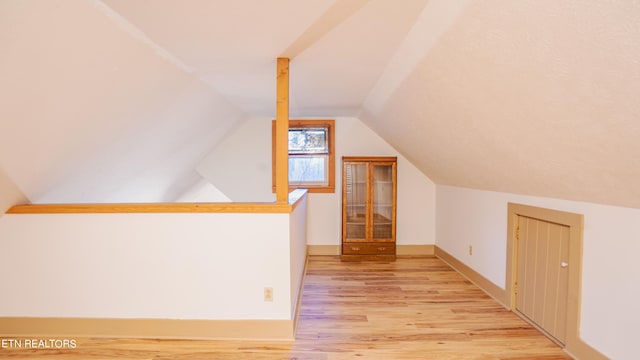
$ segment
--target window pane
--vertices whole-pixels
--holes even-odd
[[[319,153],[324,154],[328,153],[327,128],[293,128],[289,130],[288,137],[289,143],[288,145],[290,154],[300,154]]]
[[[314,156],[289,156],[289,181],[293,184],[318,185],[322,185],[326,186],[328,183],[327,175],[328,171],[328,156],[324,155],[318,155]]]

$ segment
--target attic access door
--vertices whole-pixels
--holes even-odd
[[[568,295],[570,230],[568,226],[525,216],[518,215],[515,241],[517,260],[515,287],[516,302],[515,310],[538,326],[556,340],[564,345],[566,340],[567,308]]]

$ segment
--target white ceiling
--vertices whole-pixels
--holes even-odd
[[[204,111],[235,114],[225,123],[204,125],[199,114],[184,119],[183,137],[172,146],[188,146],[188,135],[214,131],[217,139],[246,116],[275,116],[275,58],[291,55],[291,116],[357,116],[437,183],[483,189],[635,207],[640,207],[640,141],[640,28],[640,1],[526,0],[118,0],[4,0],[0,6],[0,26],[27,42],[42,38],[32,29],[43,27],[43,33],[62,27],[70,27],[65,41],[57,39],[64,48],[62,59],[84,58],[78,77],[109,75],[104,66],[118,66],[120,76],[130,76],[114,92],[135,88],[134,96],[117,102],[118,108],[139,104],[135,118],[152,118],[159,114],[141,109],[151,93],[163,95],[197,93],[202,99],[215,98],[216,108]],[[0,156],[0,163],[19,186],[28,173]],[[46,84],[62,83],[64,76],[45,74]],[[175,106],[174,114],[192,107],[183,95],[183,103]],[[151,145],[168,142],[165,135],[147,139]],[[31,49],[32,58],[51,54]],[[161,61],[149,59],[148,51],[160,55]],[[38,94],[57,100],[50,90]],[[203,90],[193,82],[200,81],[211,90]],[[5,39],[15,51],[18,42]],[[30,58],[32,68],[38,69],[38,61]],[[10,65],[19,67],[19,56]],[[115,118],[126,123],[130,116]],[[170,82],[166,73],[175,72]],[[78,79],[77,96],[82,96]]]
[[[621,1],[560,1],[373,0],[364,2],[293,58],[291,72],[292,116],[323,116],[358,115],[437,183],[640,207],[640,188],[634,185],[640,178],[640,73],[640,2]],[[193,68],[194,72],[248,114],[273,116],[274,60],[330,10],[347,6],[354,1],[243,0],[239,1],[154,1],[103,0],[162,47]]]
[[[427,0],[403,0],[399,3],[388,0],[270,0],[266,1],[246,0],[190,0],[186,1],[166,0],[155,1],[103,0],[106,4],[143,32],[154,42],[193,69],[195,75],[209,84],[245,112],[253,115],[272,116],[275,112],[274,90],[275,61],[277,57],[294,55],[291,64],[291,116],[322,116],[357,115],[365,98],[373,87],[392,55],[413,25]],[[305,46],[294,54],[287,54],[287,50],[301,40]],[[321,29],[309,44],[308,31]]]

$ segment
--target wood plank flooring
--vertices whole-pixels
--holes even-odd
[[[295,342],[272,343],[262,342],[114,339],[77,339],[78,348],[70,350],[12,350],[0,349],[0,358],[43,359],[248,359],[266,360],[279,359],[306,359],[310,360],[349,359],[476,359],[480,360],[571,359],[559,347],[517,316],[508,311],[436,257],[399,257],[396,262],[342,263],[338,257],[314,256],[309,259],[296,338]]]

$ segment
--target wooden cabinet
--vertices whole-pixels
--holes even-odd
[[[394,260],[396,253],[395,235],[396,231],[396,176],[397,157],[343,157],[342,182],[342,261],[377,260]]]

